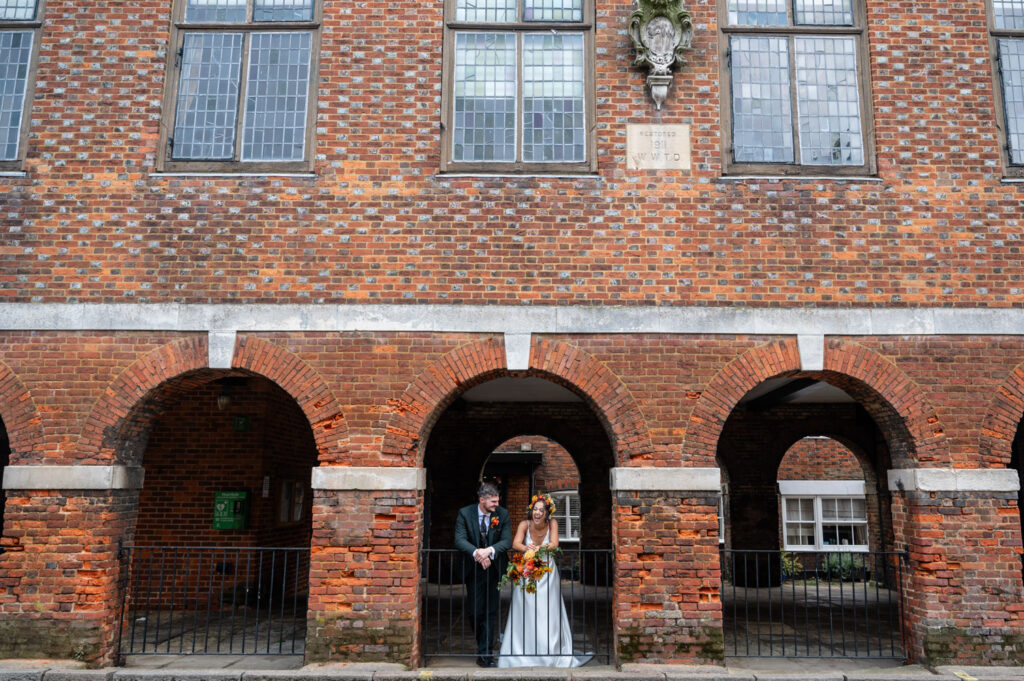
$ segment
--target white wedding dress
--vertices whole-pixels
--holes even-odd
[[[574,655],[573,642],[569,619],[561,594],[559,573],[556,565],[552,564],[552,572],[545,575],[537,584],[537,591],[533,594],[526,593],[519,585],[513,587],[511,608],[501,641],[500,655],[497,666],[503,668],[538,666],[562,668],[583,666],[593,655]],[[548,535],[546,531],[542,544],[548,542]]]

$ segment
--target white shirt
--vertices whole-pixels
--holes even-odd
[[[489,518],[492,514],[485,512],[481,511],[478,506],[478,521],[477,525],[478,529],[485,521],[488,523],[488,530],[489,528]],[[490,557],[493,561],[495,555],[495,551],[493,547],[489,547],[491,553]]]

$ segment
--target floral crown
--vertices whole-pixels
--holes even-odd
[[[549,515],[554,515],[556,511],[556,506],[553,497],[547,494],[540,493],[532,496],[528,509],[528,511],[532,511],[533,506],[535,505],[537,501],[543,501],[547,507]]]

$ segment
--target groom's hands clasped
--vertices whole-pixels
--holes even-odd
[[[489,547],[484,548],[479,548],[474,551],[473,555],[474,559],[483,569],[487,569],[491,565],[493,552],[493,548]]]

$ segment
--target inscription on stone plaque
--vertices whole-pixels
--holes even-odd
[[[690,134],[689,125],[682,124],[664,125],[640,124],[627,124],[627,170],[659,169],[668,170],[690,170]]]

